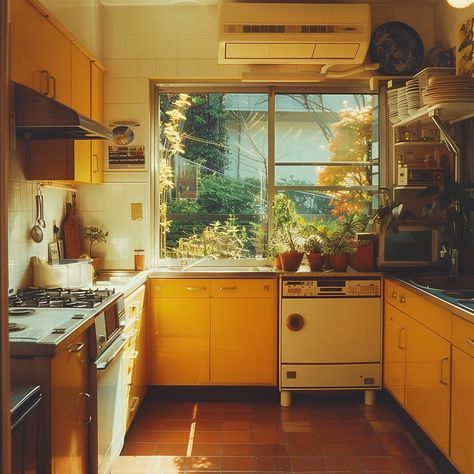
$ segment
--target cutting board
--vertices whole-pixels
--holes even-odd
[[[63,231],[65,251],[65,258],[79,258],[82,253],[81,250],[81,225],[79,221],[75,215],[73,211],[73,205],[70,203],[66,203],[66,216],[65,220],[63,224]]]

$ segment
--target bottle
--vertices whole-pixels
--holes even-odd
[[[135,249],[134,252],[135,252],[134,259],[134,264],[135,270],[144,270],[144,249]]]

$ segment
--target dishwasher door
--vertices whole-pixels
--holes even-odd
[[[325,364],[364,363],[381,362],[381,300],[378,296],[365,298],[357,297],[328,298],[316,297],[314,298],[283,298],[281,304],[281,331],[280,362],[284,364]]]

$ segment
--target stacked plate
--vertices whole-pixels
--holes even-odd
[[[423,97],[424,102],[429,105],[433,105],[443,103],[467,103],[474,102],[474,79],[469,77],[459,76],[434,76],[429,79],[427,88]]]
[[[408,108],[408,102],[406,90],[406,87],[402,87],[397,90],[398,92],[397,96],[398,116],[400,120],[402,120],[409,117]]]
[[[387,95],[388,113],[390,122],[394,124],[400,121],[400,119],[398,116],[398,89],[390,89],[387,91]]]
[[[416,78],[406,81],[406,93],[408,104],[408,113],[411,115],[417,112],[420,107],[420,101],[419,82],[420,81]]]
[[[420,100],[420,106],[427,105],[424,100],[424,96],[430,80],[434,77],[447,76],[452,77],[455,73],[455,68],[443,67],[429,67],[424,69],[415,75],[415,78],[419,80]]]

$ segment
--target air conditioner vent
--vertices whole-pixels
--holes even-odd
[[[286,32],[285,27],[285,25],[242,25],[241,31],[244,33],[284,33]]]
[[[227,34],[324,34],[347,33],[360,33],[362,30],[361,25],[345,25],[323,24],[299,25],[269,24],[224,24],[224,32]]]

